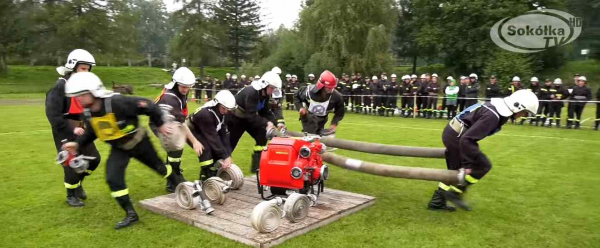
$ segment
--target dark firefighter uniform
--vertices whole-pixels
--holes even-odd
[[[363,108],[363,103],[362,99],[363,91],[363,79],[359,77],[357,77],[352,83],[352,92],[353,98],[352,107],[354,112],[357,113],[361,112]]]
[[[349,80],[348,80],[344,78],[344,79],[339,80],[339,82],[337,85],[336,90],[341,93],[343,98],[344,104],[346,106],[348,105],[350,96],[350,85]]]
[[[194,92],[194,96],[196,100],[196,102],[199,102],[203,99],[202,96],[203,83],[201,79],[202,78],[198,78],[200,77],[196,78],[196,82],[193,87]]]
[[[233,95],[237,94],[241,88],[245,87],[244,86],[243,84],[236,80],[232,80],[228,88]]]
[[[494,98],[498,98],[503,97],[500,86],[498,83],[493,83],[495,84],[490,83],[487,87],[485,93],[485,97],[488,99]]]
[[[77,127],[85,128],[86,133],[90,132],[89,126],[84,126],[82,118],[83,108],[76,99],[65,95],[65,84],[70,74],[63,78],[59,78],[54,86],[46,93],[45,109],[46,115],[51,126],[55,145],[57,152],[60,152],[63,141],[69,142],[74,140],[78,137],[74,133],[74,129]],[[67,198],[69,205],[76,206],[83,206],[83,204],[73,198],[86,199],[87,197],[82,187],[82,182],[86,176],[90,175],[99,165],[101,158],[99,153],[93,142],[80,147],[79,153],[86,156],[95,157],[95,159],[89,161],[89,166],[86,172],[81,174],[76,173],[71,167],[63,167],[64,175],[64,184],[67,191]]]
[[[539,125],[541,120],[541,125],[544,126],[550,110],[550,101],[549,103],[551,92],[552,86],[550,85],[548,86],[542,86],[539,91],[539,94],[538,99],[540,100],[539,105],[538,112],[536,113],[536,117],[535,122],[537,127]]]
[[[467,108],[454,118],[450,122],[445,128],[442,135],[442,140],[446,148],[445,153],[446,161],[448,170],[458,170],[462,168],[473,170],[470,174],[465,176],[466,186],[452,185],[446,182],[440,182],[429,204],[430,209],[454,210],[454,208],[446,205],[446,199],[450,197],[462,198],[461,196],[466,190],[468,186],[476,183],[484,177],[492,168],[492,164],[485,154],[479,148],[479,141],[500,131],[502,126],[507,122],[509,118],[501,116],[496,109],[491,103],[477,103]],[[468,208],[467,206],[460,207]]]
[[[231,156],[231,152],[232,150],[229,144],[230,142],[228,135],[229,132],[225,120],[226,116],[221,114],[217,105],[209,107],[199,107],[194,113],[190,115],[186,123],[190,130],[197,140],[203,144],[204,150],[199,159],[201,169],[199,178],[202,182],[213,176],[216,176],[215,164],[218,160],[225,159]]]
[[[223,85],[222,81],[218,80],[215,80],[214,84],[215,86],[215,93],[223,89]],[[210,95],[209,99],[212,99],[212,93],[211,96]]]
[[[372,110],[372,97],[373,97],[372,93],[371,84],[368,80],[364,80],[362,84],[362,96],[363,94],[362,101],[362,109],[364,114],[370,114]]]
[[[464,99],[466,96],[466,89],[467,85],[462,83],[461,83],[457,86],[459,87],[458,100],[458,107],[459,111],[463,111],[465,109],[466,99]]]
[[[100,112],[92,112],[88,109],[84,110],[85,121],[90,130],[76,140],[80,148],[84,147],[97,139],[104,141],[112,147],[106,163],[106,179],[112,195],[126,212],[128,217],[123,221],[117,224],[117,229],[127,226],[137,221],[137,215],[129,198],[129,191],[125,179],[125,172],[130,160],[134,158],[171,181],[176,186],[179,182],[170,165],[164,163],[158,156],[152,144],[145,128],[141,127],[139,123],[138,115],[148,115],[152,123],[158,127],[163,126],[162,113],[159,107],[148,100],[143,98],[115,95],[107,98],[97,98],[103,102]]]
[[[403,80],[399,93],[401,96],[401,107],[400,105],[401,112],[401,116],[408,116],[408,113],[413,111],[412,110],[413,104],[412,85],[410,82],[406,82]]]
[[[440,85],[436,82],[431,81],[428,85],[427,84],[426,90],[428,98],[426,98],[427,102],[426,109],[425,108],[426,114],[428,119],[432,118],[437,118],[437,109],[438,95],[440,92]]]
[[[245,131],[255,140],[254,152],[252,155],[252,163],[251,172],[254,173],[258,168],[260,161],[261,152],[265,147],[267,143],[266,128],[269,121],[275,124],[284,120],[283,116],[274,112],[271,104],[269,104],[270,97],[266,93],[266,88],[258,90],[252,85],[244,88],[234,96],[238,107],[230,118],[226,118],[226,124],[230,132],[230,145],[233,152]],[[276,112],[281,113],[281,111]]]
[[[386,109],[384,105],[386,94],[386,89],[388,82],[387,80],[381,79],[376,84],[373,80],[370,87],[373,95],[373,102],[374,112],[372,113],[376,114],[383,115]]]
[[[334,116],[331,122],[331,125],[337,125],[343,119],[345,112],[343,98],[341,94],[335,89],[332,94],[322,94],[323,88],[318,91],[315,85],[305,87],[300,88],[295,97],[295,104],[297,109],[304,108],[307,110],[308,114],[300,119],[303,127],[303,132],[314,134],[319,134],[323,131],[328,119],[328,112],[334,112]]]
[[[420,79],[420,80],[415,82],[415,85],[418,85],[419,87],[417,94],[418,95],[417,100],[418,115],[421,117],[426,117],[427,95],[428,97],[427,88],[428,82],[424,79]]]
[[[599,101],[595,104],[597,105],[596,110],[595,128],[596,131],[598,131],[600,126],[600,87],[596,93],[596,101]]]
[[[470,82],[466,85],[465,90],[465,97],[471,99],[465,99],[465,107],[467,108],[471,106],[472,105],[477,104],[478,100],[475,98],[478,98],[479,87],[479,83],[476,81],[474,82]]]
[[[295,92],[299,89],[298,87],[298,83],[293,81],[294,80],[289,80],[291,81],[286,81],[286,86],[285,84],[284,89],[286,104],[286,109],[293,109],[294,105],[294,96]]]
[[[527,90],[532,91],[540,100],[541,88],[541,87],[539,83],[535,84],[531,84],[527,89]],[[526,117],[522,117],[520,123],[521,125],[526,121],[524,120],[528,119],[530,120],[530,124],[533,125],[537,117],[537,115],[536,113],[536,117],[532,116]],[[539,112],[541,108],[538,108],[538,110]],[[541,106],[541,101],[540,104]]]
[[[158,105],[163,104],[171,106],[170,114],[175,117],[175,121],[184,124],[188,114],[187,97],[179,92],[177,84],[175,84],[172,89],[165,89],[161,95],[156,98],[154,102]],[[176,151],[167,151],[167,163],[172,167],[174,174],[181,178],[181,181],[185,181],[182,174],[181,164],[181,160],[183,153],[183,149]],[[172,185],[171,181],[167,180],[167,191],[174,192],[176,185]],[[151,122],[150,123],[150,127],[152,131],[156,134],[158,133],[156,124]]]
[[[205,89],[206,93],[206,99],[212,99],[213,93],[213,91],[214,83],[212,79],[208,79],[208,80],[203,81],[203,88]]]
[[[517,85],[515,85],[511,83],[511,85],[507,87],[505,92],[504,94],[505,96],[509,96],[515,92],[524,88],[522,86],[520,83]]]
[[[576,128],[580,128],[581,116],[586,104],[585,100],[586,101],[590,101],[592,98],[592,93],[590,88],[584,85],[583,88],[578,85],[574,86],[569,99],[571,100],[569,106],[568,113],[567,128],[575,127]]]
[[[418,106],[415,106],[415,96],[419,96],[418,95],[418,94],[420,87],[420,82],[418,81],[416,81],[410,84],[409,98],[408,99],[409,110],[406,114],[405,112],[405,117],[408,117],[413,116],[415,108],[418,108]],[[417,97],[417,101],[419,98]]]
[[[386,106],[387,110],[386,112],[386,116],[389,116],[390,112],[391,113],[393,117],[394,113],[394,112],[397,108],[398,95],[401,87],[397,82],[393,80],[389,82],[389,85],[387,89],[386,102]]]
[[[566,87],[559,85],[553,84],[550,90],[550,97],[551,101],[550,104],[549,118],[549,123],[548,127],[552,126],[553,121],[557,121],[556,122],[557,127],[560,127],[561,115],[564,104],[563,100],[568,98],[569,93]]]

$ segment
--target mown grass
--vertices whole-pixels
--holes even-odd
[[[494,168],[480,183],[472,187],[467,197],[475,210],[468,212],[443,213],[427,211],[426,205],[436,187],[436,182],[418,181],[378,177],[345,170],[333,166],[326,186],[377,197],[376,205],[284,243],[280,247],[305,247],[318,245],[324,247],[598,247],[600,240],[600,200],[597,196],[600,189],[600,133],[589,130],[569,130],[506,125],[502,132],[481,142],[481,148],[492,161]],[[4,120],[0,128],[0,166],[5,172],[0,184],[1,201],[0,208],[0,243],[4,247],[243,247],[239,243],[162,216],[137,208],[141,216],[141,223],[124,230],[114,231],[112,226],[123,217],[123,213],[111,197],[105,181],[105,159],[96,172],[84,182],[89,197],[84,208],[66,207],[61,168],[52,161],[56,154],[42,104],[31,103],[18,105],[0,105],[0,119]],[[441,120],[403,119],[348,114],[340,125],[337,137],[347,139],[381,143],[430,147],[441,147],[441,131],[446,122]],[[127,180],[132,198],[136,201],[164,194],[164,180],[136,161],[132,161],[128,167]],[[409,158],[364,154],[338,150],[341,155],[382,163],[433,168],[445,168],[445,160],[435,159]],[[247,173],[253,142],[249,136],[245,135],[234,154],[234,161]],[[183,167],[186,178],[195,179],[200,171],[193,153],[188,148],[184,153]],[[296,112],[284,111],[290,130],[300,130]],[[103,159],[107,158],[109,146],[97,141]]]

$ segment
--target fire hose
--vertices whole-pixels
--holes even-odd
[[[292,193],[287,198],[277,197],[271,200],[259,203],[253,210],[251,214],[251,223],[254,228],[261,233],[268,233],[277,229],[281,222],[281,219],[284,217],[291,222],[295,223],[300,221],[308,216],[309,207],[316,205],[317,196],[310,194],[307,195],[298,193]]]
[[[321,155],[323,160],[333,165],[347,169],[374,175],[389,177],[432,181],[445,182],[451,184],[465,185],[464,179],[465,173],[463,169],[459,170],[448,170],[399,166],[382,164],[348,158],[328,152]]]

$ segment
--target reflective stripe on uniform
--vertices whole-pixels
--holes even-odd
[[[438,185],[438,187],[446,191],[450,191],[450,187],[449,186],[445,184],[440,182]]]
[[[115,198],[118,197],[124,196],[129,194],[129,192],[128,188],[125,189],[111,192],[111,196]]]
[[[200,166],[204,166],[213,164],[214,162],[213,158],[212,160],[211,158],[210,160],[208,160],[200,162]]]
[[[167,160],[169,162],[181,162],[181,158],[178,158],[170,157],[168,155]]]
[[[474,184],[478,182],[479,180],[475,178],[470,175],[466,175],[465,178],[466,181],[472,184]]]
[[[254,146],[254,151],[261,151],[266,147],[263,146]]]
[[[449,186],[452,190],[458,193],[462,194],[463,192],[463,191],[459,189],[454,186],[450,185],[452,186]]]
[[[77,188],[81,185],[81,181],[80,181],[76,184],[69,184],[65,182],[65,184],[64,182],[65,188],[69,189],[73,189]]]
[[[163,177],[166,178],[171,175],[172,171],[172,169],[171,165],[167,164],[165,166],[167,171],[166,175]]]

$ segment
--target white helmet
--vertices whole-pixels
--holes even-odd
[[[427,75],[426,74],[422,74],[420,78],[422,79],[426,79],[427,77]]]
[[[397,75],[395,74],[391,74],[391,76],[389,77],[393,78],[397,78]]]
[[[405,80],[410,79],[410,75],[403,75],[402,78],[402,80]]]
[[[529,80],[532,82],[535,82],[533,81],[538,82],[539,82],[538,78],[537,77],[533,77]]]
[[[478,79],[478,78],[477,74],[473,73],[472,72],[469,76],[469,78],[473,78]]]
[[[516,76],[515,75],[512,79],[513,82],[516,81],[520,82],[520,80],[521,82],[520,77]]]
[[[86,64],[92,66],[96,65],[94,57],[87,51],[82,49],[75,49],[68,55],[67,62],[65,65],[66,68],[70,70],[74,70],[76,65],[79,63]]]
[[[412,74],[411,77],[412,79],[416,79],[419,77],[415,74]]]
[[[233,80],[237,80],[237,75],[235,74],[233,74],[232,77]]]
[[[449,76],[445,79],[449,80],[453,80],[454,78],[451,76]]]
[[[233,94],[228,90],[220,90],[215,96],[214,101],[217,103],[222,105],[229,110],[231,110],[237,108],[237,106],[235,98]]]
[[[246,79],[246,75],[241,75],[241,79]]]
[[[189,68],[185,67],[179,67],[174,73],[172,78],[172,82],[166,85],[165,88],[170,89],[174,87],[176,83],[183,85],[181,86],[186,86],[191,87],[195,84],[196,80],[196,78],[194,74]]]
[[[230,73],[226,73],[226,76],[231,76],[231,74]]]
[[[560,78],[556,78],[554,81],[554,84],[558,85],[562,85],[562,80]]]
[[[438,77],[438,74],[434,73],[433,72],[432,77]]]
[[[466,76],[462,76],[461,75],[460,80],[464,80],[468,78]]]
[[[254,78],[255,80],[260,79],[260,76],[259,75],[255,75]]]
[[[282,71],[279,67],[275,66],[276,67],[273,67],[271,71],[279,75],[283,72]]]
[[[372,80],[375,80],[379,78],[376,76],[372,76]]]
[[[307,76],[309,77],[313,77],[314,78],[315,77],[314,74],[313,75],[312,73]]]
[[[578,81],[586,81],[587,83],[587,78],[584,76],[580,76],[578,79]]]
[[[527,111],[531,115],[535,115],[537,112],[539,104],[538,97],[532,91],[526,90],[519,90],[509,96],[504,98],[492,98],[491,103],[497,110],[499,114],[505,117],[509,117],[516,113],[523,111]]]
[[[262,77],[252,83],[253,88],[257,90],[263,89],[269,86],[272,86],[278,89],[282,87],[282,82],[279,76],[279,75],[272,71],[267,71],[269,72],[264,73]]]
[[[292,76],[290,74],[286,74],[285,78],[286,77],[287,78],[291,78]]]
[[[72,97],[83,94],[90,92],[94,97],[103,98],[111,96],[115,94],[112,91],[106,90],[101,81],[100,78],[93,73],[89,72],[82,72],[80,73],[74,73],[69,79],[66,83],[65,88],[65,92],[67,96]]]
[[[296,78],[297,80],[297,75],[292,75],[292,78]]]

